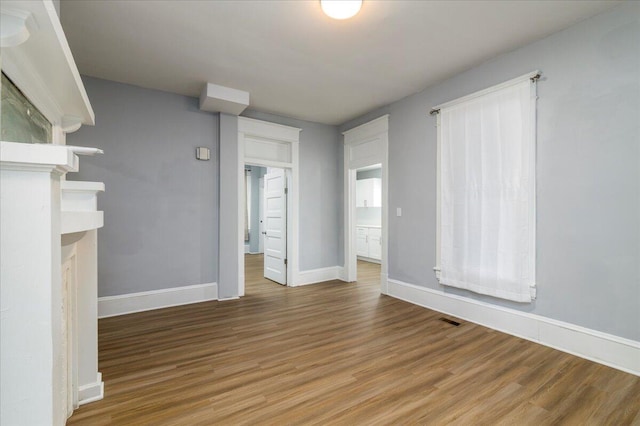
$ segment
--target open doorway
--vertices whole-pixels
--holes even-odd
[[[264,253],[264,235],[263,222],[262,218],[263,214],[263,206],[264,176],[267,172],[267,168],[260,166],[245,165],[246,193],[245,242],[244,240],[245,253],[254,255]]]
[[[238,194],[243,194],[242,178],[246,165],[268,167],[267,174],[272,168],[283,170],[283,178],[279,181],[286,184],[284,202],[286,207],[281,212],[286,214],[287,221],[282,221],[283,234],[279,241],[286,256],[280,260],[284,261],[285,280],[287,286],[295,286],[299,275],[298,258],[298,247],[299,185],[299,134],[301,129],[244,117],[238,117],[238,162],[237,166],[238,178]],[[244,234],[244,221],[245,211],[241,196],[239,196],[237,206],[237,243],[238,262],[231,267],[237,267],[237,274],[238,296],[243,297],[245,293],[245,258],[243,238]],[[269,238],[264,238],[264,251],[265,257],[270,248],[267,246]],[[264,186],[266,193],[268,184],[265,179]],[[263,229],[268,233],[264,236],[269,237],[269,229]],[[264,204],[265,216],[268,206]],[[269,223],[262,223],[266,228]]]
[[[355,222],[356,234],[357,279],[370,275],[379,276],[381,271],[382,249],[382,164],[377,164],[356,169],[355,197],[356,201],[356,218]]]
[[[347,282],[361,281],[359,270],[366,266],[368,271],[379,276],[381,294],[387,294],[388,218],[388,114],[344,132],[344,166],[345,244],[344,277]],[[365,187],[375,186],[380,186],[380,192],[375,193],[379,199],[364,202]],[[371,224],[378,213],[380,217],[380,228],[370,226],[365,230],[358,230],[365,227],[357,225]],[[380,179],[358,184],[358,173],[363,178],[374,178],[369,173],[377,173]],[[358,216],[358,205],[362,209],[360,218]],[[380,211],[371,207],[380,204]],[[377,261],[381,262],[378,273],[377,269]],[[356,191],[359,185],[362,191]],[[365,206],[371,206],[368,211]]]
[[[258,293],[265,289],[259,286],[286,285],[290,282],[287,272],[287,256],[288,200],[289,174],[287,169],[245,164],[245,187],[246,195],[245,200],[244,264],[245,294]]]

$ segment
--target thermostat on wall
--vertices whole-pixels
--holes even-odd
[[[197,147],[196,152],[196,158],[199,160],[203,160],[205,161],[210,159],[210,149],[205,147]]]

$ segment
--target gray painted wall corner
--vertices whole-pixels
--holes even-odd
[[[105,225],[98,232],[99,296],[109,296],[190,285],[216,282],[218,273],[218,154],[208,162],[195,159],[195,147],[200,146],[209,147],[214,154],[218,152],[218,116],[199,110],[197,99],[84,76],[83,80],[96,115],[96,126],[84,126],[77,132],[67,135],[67,144],[102,148],[105,153],[94,157],[81,157],[79,173],[68,173],[68,180],[104,181],[107,190],[98,196],[99,208],[104,211]]]

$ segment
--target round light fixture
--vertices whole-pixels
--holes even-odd
[[[335,19],[342,20],[350,18],[357,14],[361,8],[362,4],[362,0],[320,0],[321,7],[324,13],[330,17]]]

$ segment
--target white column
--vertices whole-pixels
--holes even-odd
[[[242,170],[238,170],[238,117],[222,113],[220,114],[219,157],[220,185],[219,196],[219,220],[218,299],[225,299],[235,298],[239,296],[238,292],[239,282],[243,280],[244,272],[239,270],[239,253],[244,250],[238,231],[238,206],[241,201],[241,184]]]

